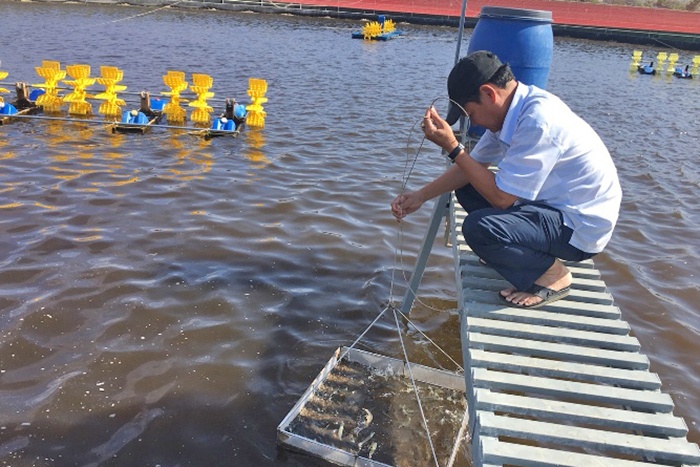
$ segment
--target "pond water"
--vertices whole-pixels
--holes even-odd
[[[164,91],[162,76],[169,70],[211,74],[216,98],[233,97],[246,102],[247,79],[254,77],[268,80],[265,128],[248,128],[237,138],[202,139],[183,132],[160,130],[144,135],[112,135],[106,125],[32,120],[0,126],[0,462],[4,465],[163,465],[315,465],[308,457],[276,449],[276,428],[338,347],[351,344],[388,302],[401,300],[432,209],[428,206],[398,227],[388,205],[404,184],[415,188],[440,173],[445,163],[433,146],[420,148],[414,127],[431,101],[445,111],[445,81],[455,55],[456,29],[400,25],[407,35],[385,43],[369,43],[349,38],[360,25],[343,20],[182,9],[152,9],[105,5],[2,2],[3,40],[0,69],[10,72],[6,82],[41,83],[33,68],[48,60],[92,65],[94,77],[102,64],[120,67],[129,91]],[[594,259],[627,321],[690,429],[689,439],[700,443],[700,338],[700,248],[697,157],[700,140],[700,81],[630,74],[631,45],[556,38],[549,87],[597,129],[612,151],[625,195],[619,224],[609,248]],[[461,362],[452,255],[440,240],[435,243],[404,340],[412,361],[452,369],[449,361],[417,329]],[[402,349],[392,319],[380,319],[358,347],[398,358]],[[408,177],[407,164],[418,152],[416,164]],[[678,50],[686,64],[693,54]]]

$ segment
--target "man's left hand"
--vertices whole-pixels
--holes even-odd
[[[441,118],[434,106],[430,106],[427,110],[421,124],[422,129],[426,138],[448,152],[457,146],[458,142],[455,137],[452,129],[442,117]]]

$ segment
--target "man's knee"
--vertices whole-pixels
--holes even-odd
[[[477,192],[471,184],[468,184],[456,190],[455,191],[456,198],[459,203],[467,213],[471,213],[481,209],[492,207],[481,194]]]
[[[491,231],[483,221],[484,213],[480,211],[476,211],[466,216],[462,226],[462,231],[465,241],[473,250],[475,246],[487,245],[495,241]]]

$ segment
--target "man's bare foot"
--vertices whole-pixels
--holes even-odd
[[[535,285],[554,291],[567,291],[572,282],[572,277],[571,273],[562,262],[557,259],[547,271],[535,281]],[[519,291],[513,288],[501,290],[500,294],[503,299],[516,306],[525,307],[535,307],[541,304],[545,299],[540,292],[537,294],[524,291]]]

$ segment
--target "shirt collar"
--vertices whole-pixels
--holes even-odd
[[[499,139],[505,144],[510,145],[514,133],[516,128],[517,120],[518,115],[519,115],[525,99],[528,93],[528,87],[522,83],[518,82],[514,95],[508,110],[502,127],[499,133]]]

